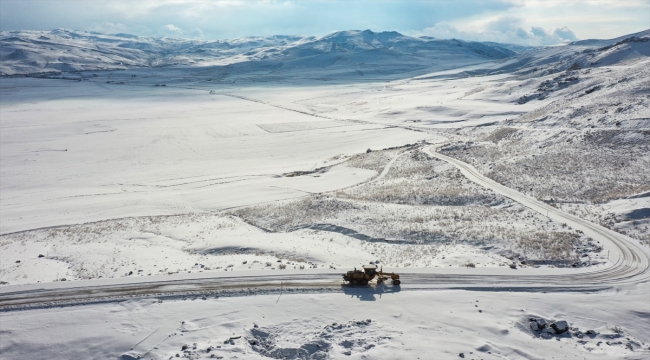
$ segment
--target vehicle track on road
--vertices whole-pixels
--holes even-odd
[[[647,249],[628,237],[567,213],[487,178],[471,165],[423,147],[422,151],[431,156],[447,162],[457,167],[468,179],[524,205],[557,221],[563,222],[597,240],[612,252],[609,266],[588,270],[578,269],[574,272],[555,274],[520,274],[513,270],[500,269],[482,274],[472,273],[444,273],[433,269],[426,273],[399,273],[406,281],[399,290],[465,289],[499,291],[515,289],[519,291],[581,291],[602,289],[618,285],[650,281],[650,257]],[[100,299],[117,300],[134,297],[209,293],[240,290],[240,295],[257,294],[265,290],[277,290],[281,287],[286,290],[321,291],[325,289],[345,291],[340,274],[329,273],[280,274],[249,276],[225,276],[194,279],[164,280],[154,280],[132,283],[133,279],[123,279],[124,283],[102,284],[81,286],[74,283],[38,288],[23,286],[0,289],[0,312],[25,307],[44,306],[75,302],[92,302]],[[386,174],[397,157],[387,165],[382,173]],[[373,287],[367,291],[375,291]]]
[[[603,269],[578,274],[554,275],[552,280],[557,284],[571,285],[566,282],[576,282],[584,285],[633,283],[650,280],[650,257],[647,249],[643,248],[640,244],[626,236],[562,211],[543,202],[500,184],[495,181],[484,176],[474,167],[457,159],[432,151],[430,147],[422,149],[426,154],[447,162],[455,166],[470,180],[486,188],[490,189],[554,220],[566,223],[574,228],[582,231],[587,235],[604,243],[610,250],[614,250],[613,264]]]

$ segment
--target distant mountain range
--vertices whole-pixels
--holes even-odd
[[[64,30],[46,31],[10,31],[0,32],[0,58],[2,62],[0,72],[4,75],[29,74],[48,72],[69,72],[89,70],[105,70],[126,69],[134,67],[156,67],[176,65],[205,66],[221,66],[238,64],[247,68],[285,70],[317,68],[330,68],[347,69],[356,73],[391,72],[417,69],[452,61],[462,64],[474,63],[510,57],[516,54],[508,45],[457,40],[443,40],[426,37],[417,38],[403,35],[397,32],[341,31],[321,37],[285,36],[246,37],[229,40],[205,41],[197,40],[143,37],[126,34],[105,34]]]
[[[564,71],[570,68],[582,68],[619,65],[629,62],[634,62],[642,58],[650,57],[650,29],[640,32],[606,40],[584,40],[572,42],[564,46],[547,47],[525,52],[517,55],[511,63],[504,70],[516,69],[520,71],[540,70],[550,72]]]
[[[606,40],[591,39],[572,42],[562,46],[554,46],[530,48],[513,56],[495,61],[479,68],[471,69],[455,73],[453,77],[461,77],[505,73],[512,73],[518,75],[536,77],[563,71],[606,66],[632,64],[638,61],[645,60],[650,56],[650,29],[640,32]],[[434,77],[449,77],[449,75],[442,75],[432,74],[418,78],[423,79]]]
[[[417,75],[480,63],[494,62],[475,73],[526,71],[536,70],[557,71],[573,67],[600,66],[650,56],[650,30],[610,40],[581,40],[562,46],[536,48],[507,44],[407,36],[393,31],[378,32],[353,30],[336,32],[322,37],[306,36],[263,36],[211,41],[165,38],[141,37],[128,34],[106,34],[58,29],[49,31],[0,31],[0,75],[9,76],[24,75],[31,76],[50,73],[150,68],[154,69],[181,68],[219,81],[234,82],[245,76],[258,82],[290,77],[323,80],[346,78],[367,79]],[[464,75],[473,75],[473,71],[466,71]]]

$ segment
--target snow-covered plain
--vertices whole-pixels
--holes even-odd
[[[3,358],[112,359],[173,359],[229,358],[248,359],[282,358],[293,359],[454,359],[645,359],[648,354],[649,330],[647,313],[642,310],[647,304],[648,284],[635,288],[621,288],[616,291],[540,293],[447,290],[443,291],[396,291],[389,289],[343,289],[334,293],[307,294],[277,293],[241,297],[193,296],[171,300],[144,299],[83,306],[42,309],[0,314],[3,326]],[[531,319],[543,319],[549,322],[565,320],[572,329],[558,336],[531,330]],[[610,306],[624,302],[625,306]]]
[[[0,358],[173,358],[380,358],[595,358],[645,358],[649,354],[648,203],[650,187],[648,31],[613,40],[581,42],[516,54],[502,46],[404,37],[397,33],[341,32],[320,38],[250,38],[211,43],[57,31],[3,33],[3,73],[11,75],[0,78],[0,310]],[[332,280],[332,276],[370,262],[405,275],[402,286],[351,288]],[[122,284],[146,284],[167,279],[188,283],[187,290],[132,298],[114,289]],[[226,275],[243,280],[223,291],[192,291],[192,284]],[[83,292],[85,300],[38,305],[38,298],[58,289]],[[567,320],[572,328],[561,334],[531,328],[532,319]],[[491,180],[478,179],[456,164],[443,161],[446,156],[463,161]],[[269,280],[263,289],[246,288],[247,275]],[[276,286],[283,273],[302,280],[302,285]],[[103,46],[102,59],[93,58],[88,49]],[[81,307],[94,291],[102,296]],[[446,285],[419,286],[418,279]],[[14,299],[28,293],[24,307]],[[133,61],[118,63],[116,56],[128,56]],[[161,63],[155,61],[165,52],[172,54]],[[304,279],[319,279],[306,287]]]

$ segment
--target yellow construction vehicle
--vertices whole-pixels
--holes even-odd
[[[350,285],[357,286],[357,285],[364,286],[376,278],[377,280],[377,285],[382,283],[390,278],[392,279],[392,285],[401,285],[400,276],[394,273],[389,273],[383,272],[383,267],[378,271],[375,265],[365,265],[361,267],[364,270],[357,270],[356,268],[352,271],[348,271],[347,273],[342,275],[344,280],[350,283]]]

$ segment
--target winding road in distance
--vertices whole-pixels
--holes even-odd
[[[564,212],[552,206],[500,184],[495,181],[484,176],[473,166],[451,157],[432,151],[430,146],[422,150],[427,154],[456,166],[468,179],[484,187],[492,190],[552,219],[569,225],[575,229],[583,231],[587,235],[596,240],[600,241],[606,250],[610,250],[609,258],[613,264],[607,268],[580,274],[557,276],[552,277],[553,281],[559,284],[566,280],[580,284],[614,284],[618,283],[647,281],[649,279],[650,257],[647,250],[642,245],[626,236],[570,214]]]
[[[574,269],[524,269],[514,270],[506,268],[460,269],[426,269],[420,272],[400,273],[403,283],[400,287],[385,287],[351,288],[342,285],[341,275],[343,271],[276,273],[267,275],[235,274],[194,275],[179,279],[144,279],[128,278],[12,286],[0,289],[0,311],[29,307],[52,306],[64,303],[122,300],[127,297],[196,295],[200,293],[213,295],[226,291],[232,296],[245,296],[249,294],[262,294],[267,291],[291,290],[310,292],[338,291],[360,293],[385,293],[406,290],[443,289],[477,289],[499,291],[507,290],[528,291],[579,291],[605,288],[620,284],[632,284],[650,281],[650,256],[648,250],[628,237],[572,215],[498,183],[484,176],[471,165],[431,150],[430,146],[421,150],[429,155],[454,165],[469,179],[540,213],[583,232],[600,243],[609,254],[610,263],[606,266]],[[386,173],[395,159],[386,166],[379,178]]]

